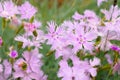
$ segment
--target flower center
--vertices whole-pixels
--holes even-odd
[[[23,70],[26,70],[27,68],[27,64],[25,62],[21,62],[18,66]]]
[[[80,35],[79,36],[78,38],[77,36],[77,40],[79,44],[84,44],[86,42],[86,38],[84,36]]]
[[[35,29],[36,28],[34,24],[30,23],[26,23],[25,26],[25,30],[28,31],[32,31],[32,33]]]

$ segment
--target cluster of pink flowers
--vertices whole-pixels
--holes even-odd
[[[3,19],[8,20],[10,20],[10,24],[16,25],[15,26],[19,29],[15,29],[18,31],[22,28],[18,26],[22,26],[25,32],[23,34],[19,35],[18,36],[19,32],[15,34],[17,34],[17,36],[15,36],[15,40],[19,42],[17,43],[22,43],[22,47],[19,48],[24,48],[28,47],[27,50],[25,50],[21,53],[20,54],[14,46],[15,45],[10,46],[9,51],[7,55],[9,58],[9,60],[1,60],[0,69],[0,80],[15,80],[19,79],[24,80],[47,80],[47,74],[46,76],[42,70],[41,71],[42,64],[43,66],[42,57],[43,57],[41,53],[39,52],[39,48],[42,48],[41,43],[43,43],[45,40],[44,34],[42,30],[39,29],[41,25],[41,22],[39,22],[36,20],[30,21],[35,15],[37,11],[37,9],[28,2],[26,2],[19,6],[15,5],[11,0],[9,1],[5,1],[0,3],[0,15]],[[4,36],[1,36],[0,39],[0,47],[4,46],[4,40],[1,38]],[[22,56],[19,55],[22,54]],[[31,39],[30,37],[31,35]],[[35,48],[32,48],[33,47]]]
[[[10,59],[1,60],[0,69],[0,80],[10,80],[8,79],[14,80],[18,79],[25,80],[47,80],[47,75],[45,75],[41,68],[43,64],[42,59],[43,55],[38,51],[43,48],[41,44],[46,43],[47,45],[51,45],[51,51],[55,51],[55,57],[56,59],[60,59],[59,65],[60,67],[57,73],[57,76],[63,80],[89,80],[93,79],[97,76],[97,72],[98,70],[101,66],[101,60],[97,54],[101,51],[105,52],[104,57],[106,58],[111,67],[113,71],[113,73],[118,72],[120,75],[120,61],[118,55],[120,54],[115,53],[120,51],[120,50],[119,46],[116,46],[111,43],[111,40],[120,40],[120,24],[119,26],[120,18],[120,10],[118,6],[116,5],[112,5],[109,10],[102,9],[101,11],[104,15],[104,19],[97,16],[95,12],[91,10],[85,10],[83,14],[80,14],[76,11],[72,17],[72,20],[66,20],[58,26],[55,21],[51,21],[47,23],[47,33],[41,30],[42,23],[38,21],[35,19],[35,15],[37,11],[37,9],[28,2],[28,1],[19,6],[15,5],[12,1],[5,1],[1,3],[0,4],[0,17],[1,17],[6,20],[4,21],[10,20],[10,24],[17,26],[16,33],[14,40],[21,44],[20,49],[24,49],[22,53],[19,53],[19,52],[14,45],[10,46],[9,51],[7,55]],[[112,50],[117,52],[114,53],[115,59],[111,59],[111,54],[107,53],[106,52]],[[0,40],[0,48],[5,45],[1,35]],[[102,2],[106,1],[108,0],[98,0],[98,6],[100,6]],[[21,29],[23,29],[23,33],[19,34],[19,33]],[[89,59],[88,56],[93,56]],[[71,60],[70,64],[69,60]]]

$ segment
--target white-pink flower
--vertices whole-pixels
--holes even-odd
[[[70,38],[72,39],[70,39],[71,43],[74,47],[73,50],[75,53],[81,49],[92,51],[93,49],[94,44],[93,46],[94,42],[93,39],[94,41],[97,37],[96,33],[92,32],[93,31],[85,32],[83,27],[81,26],[79,27],[75,29],[75,33],[71,35],[71,37]],[[92,35],[92,36],[91,37],[91,35]]]
[[[91,80],[90,74],[93,78],[94,77],[97,75],[97,69],[90,65],[89,62],[85,61],[83,61],[79,60],[76,56],[74,56],[72,57],[71,58],[73,66],[69,66],[67,61],[65,60],[61,60],[59,64],[60,66],[60,68],[58,72],[58,77],[61,77],[62,79],[63,80]]]
[[[34,16],[37,11],[38,10],[27,1],[25,3],[18,7],[18,9],[20,13],[22,19],[29,19]]]
[[[102,3],[103,2],[107,2],[109,0],[97,0],[97,4],[99,7]]]
[[[15,79],[20,77],[21,78],[24,80],[29,80],[33,79],[38,80],[46,80],[44,74],[40,69],[42,65],[42,62],[40,60],[38,49],[35,49],[30,52],[26,51],[23,53],[23,57],[25,58],[21,58],[16,61],[14,65],[14,70],[16,71],[12,74],[15,74],[13,75]]]
[[[18,14],[19,14],[19,12],[16,5],[10,0],[11,1],[5,1],[2,3],[0,3],[0,15],[1,17],[10,18],[15,15]]]

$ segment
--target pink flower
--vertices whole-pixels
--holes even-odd
[[[41,26],[41,23],[35,20],[33,23],[31,23],[25,22],[24,24],[24,28],[26,32],[33,32],[34,31]]]
[[[24,23],[24,27],[27,32],[29,31],[32,32],[36,29],[36,26],[34,24],[30,23]]]
[[[114,65],[113,69],[113,73],[118,72],[119,75],[120,73],[120,60]]]
[[[101,38],[100,44],[97,46],[100,47],[101,50],[105,50],[105,51],[110,49],[113,44],[109,41],[112,40],[120,40],[119,30],[120,31],[119,26],[118,25],[117,27],[118,23],[106,22],[104,27],[100,27],[102,28],[97,32],[100,34],[98,34]]]
[[[37,35],[38,36],[34,36],[32,32],[27,32],[25,33],[21,36],[19,35],[15,37],[15,40],[21,42],[22,42],[22,48],[24,48],[28,46],[31,47],[33,46],[38,48],[42,48],[41,43],[44,43],[46,39],[46,37],[45,37],[43,32],[42,31],[37,29],[36,31]],[[33,38],[30,38],[31,37]]]
[[[77,26],[75,25],[76,22],[78,24],[78,26],[83,26],[85,28],[85,31],[93,30],[94,32],[97,32],[97,27],[99,23],[100,20],[99,17],[96,15],[96,13],[93,11],[92,10],[86,10],[84,11],[84,15],[82,15],[78,13],[76,11],[75,14],[73,15],[73,18],[75,20],[73,23],[74,24],[74,26]],[[75,18],[79,18],[79,19],[75,19]],[[68,26],[70,26],[70,24]],[[78,23],[77,22],[78,22]],[[72,25],[71,26],[72,26]]]
[[[17,11],[17,6],[11,1],[6,1],[3,3],[3,7],[1,2],[0,4],[0,16],[2,17],[9,18],[17,14],[19,14],[18,9]]]
[[[74,54],[71,47],[70,46],[66,46],[68,45],[63,42],[57,42],[57,45],[53,46],[52,47],[53,50],[57,50],[55,52],[55,57],[56,59],[62,56],[62,58],[67,60],[68,59]]]
[[[3,72],[0,72],[0,80],[9,80],[7,79],[11,76],[12,72],[12,65],[6,60],[3,61],[4,70],[3,71],[1,70]],[[1,67],[2,67],[2,66],[1,65]]]
[[[77,12],[76,11],[72,17],[72,18],[76,20],[80,20],[83,19],[83,15],[82,15]]]
[[[45,77],[43,73],[40,69],[40,68],[42,64],[39,57],[38,58],[39,53],[37,49],[34,50],[30,51],[32,52],[25,51],[23,54],[24,59],[22,58],[19,59],[15,62],[14,67],[15,72],[13,74],[15,75],[13,75],[15,79],[20,77],[21,78],[24,80],[29,80],[33,79],[38,80],[47,80],[42,78],[46,78]]]
[[[9,55],[11,58],[15,58],[18,57],[18,52],[16,50],[15,51],[13,47],[11,47],[9,48],[10,52]]]
[[[93,66],[100,65],[100,59],[96,57],[94,57],[93,60],[90,60],[90,65]]]
[[[71,37],[71,42],[74,47],[73,50],[75,53],[81,49],[83,49],[87,50],[92,51],[93,49],[93,44],[94,44],[93,40],[95,40],[97,36],[96,33],[95,33],[91,31],[87,32],[84,31],[83,27],[79,26],[81,27],[75,29],[75,34],[72,34]],[[91,35],[92,35],[92,36],[91,37]],[[85,48],[83,48],[83,47],[84,47]]]
[[[99,7],[102,3],[103,2],[107,2],[109,0],[97,0],[97,4]]]
[[[27,40],[27,36],[26,38],[23,34],[23,36],[16,36],[15,39],[17,41],[22,42],[22,47],[24,48],[28,46],[32,46],[32,42],[28,39]]]
[[[19,12],[20,12],[22,20],[23,19],[29,19],[33,16],[34,16],[37,11],[35,7],[34,7],[27,1],[19,7],[18,8]]]
[[[3,67],[1,63],[0,66],[0,73],[3,72]]]
[[[0,48],[2,46],[3,42],[2,38],[0,36]]]
[[[108,54],[106,54],[105,57],[106,58],[108,63],[111,64],[113,64],[113,61],[110,55]]]
[[[46,34],[46,39],[48,39],[48,42],[46,43],[51,44],[54,46],[55,46],[57,42],[61,42],[62,40],[63,35],[62,32],[63,34],[62,30],[63,31],[61,27],[59,27],[54,23],[56,22],[52,22],[48,23],[48,34]]]
[[[9,54],[9,55],[11,58],[15,58],[19,55],[18,54],[16,50],[11,50]]]
[[[105,16],[106,20],[111,20],[109,19],[116,20],[120,14],[120,10],[118,6],[117,5],[115,6],[112,5],[109,10],[109,11],[102,9],[101,11]]]
[[[74,66],[69,66],[66,60],[61,60],[59,64],[60,66],[60,68],[58,72],[58,77],[61,77],[62,79],[63,80],[91,80],[90,74],[93,78],[94,77],[97,75],[97,71],[96,70],[98,69],[91,67],[93,66],[89,65],[89,63],[85,61],[81,61],[76,57],[75,56],[71,58],[73,65]]]

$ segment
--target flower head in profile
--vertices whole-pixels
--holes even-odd
[[[25,3],[18,7],[18,9],[20,13],[22,19],[29,19],[34,16],[37,11],[38,10],[27,1]]]
[[[0,15],[1,17],[10,18],[15,15],[18,14],[19,14],[19,12],[16,5],[10,0],[11,1],[5,1],[2,3],[0,3]]]

